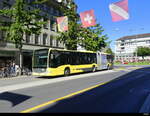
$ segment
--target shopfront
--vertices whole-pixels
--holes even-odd
[[[33,51],[29,51],[25,50],[27,51],[23,51],[23,67],[28,68],[30,70],[32,70],[32,57]]]
[[[6,67],[9,63],[14,62],[15,62],[15,60],[16,52],[14,51],[1,51],[0,49],[0,68]]]

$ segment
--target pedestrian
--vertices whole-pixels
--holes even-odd
[[[19,66],[17,65],[15,65],[15,68],[16,76],[18,76],[20,72],[19,70]]]
[[[16,75],[15,63],[13,61],[12,66],[12,70],[13,76],[17,76]]]

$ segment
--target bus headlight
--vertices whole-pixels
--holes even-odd
[[[45,72],[45,69],[42,68],[41,71],[44,72]]]
[[[47,73],[51,73],[51,71],[47,69],[46,72]]]

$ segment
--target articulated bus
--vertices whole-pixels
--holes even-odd
[[[56,76],[63,75],[67,76],[74,73],[79,73],[89,71],[95,72],[96,70],[109,69],[113,68],[113,56],[105,53],[89,51],[84,51],[68,50],[52,48],[47,48],[49,49],[42,49],[36,50],[33,52],[32,71],[32,75],[41,76]]]

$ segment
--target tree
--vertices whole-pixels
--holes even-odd
[[[88,28],[82,28],[81,23],[79,16],[76,11],[76,4],[75,6],[74,2],[70,1],[68,4],[69,8],[65,9],[67,8],[62,7],[61,9],[63,10],[64,14],[64,16],[68,16],[69,22],[68,27],[69,27],[68,31],[64,32],[60,32],[59,34],[60,34],[57,39],[64,43],[65,44],[67,49],[77,50],[77,45],[81,46],[87,50],[96,51],[100,50],[104,47],[107,46],[108,43],[104,42],[108,39],[107,35],[102,35],[103,30],[104,31],[100,25],[101,24],[98,24],[95,26]]]
[[[6,40],[9,40],[15,43],[16,48],[18,48],[20,52],[20,68],[22,68],[22,48],[23,44],[22,43],[23,39],[23,35],[26,34],[30,35],[33,34],[39,34],[41,31],[42,25],[46,23],[45,22],[39,20],[43,17],[40,15],[39,14],[41,13],[40,9],[35,8],[33,9],[29,8],[32,6],[36,4],[41,4],[47,1],[45,0],[39,0],[30,2],[30,3],[25,0],[15,0],[15,2],[12,6],[11,8],[3,9],[0,10],[0,16],[5,16],[9,17],[10,20],[6,22],[5,20],[1,20],[0,23],[1,25],[0,30],[6,31]]]
[[[101,51],[101,49],[106,47],[107,45],[108,47],[109,41],[108,43],[104,42],[108,39],[107,35],[102,35],[102,32],[105,31],[101,28],[103,27],[99,25],[101,24],[98,24],[94,26],[89,28],[82,28],[82,32],[81,30],[80,35],[81,38],[79,44],[81,46],[87,50],[96,51]]]
[[[79,21],[79,17],[77,13],[76,12],[76,7],[75,3],[72,0],[68,1],[68,8],[63,6],[65,6],[65,3],[64,5],[62,1],[62,5],[63,4],[61,8],[61,9],[64,13],[64,16],[67,16],[69,20],[68,25],[68,31],[64,32],[59,32],[60,35],[56,38],[60,41],[64,43],[67,49],[75,50],[77,49],[77,45],[79,37],[79,34],[78,34],[80,31],[80,24],[76,23]]]
[[[106,48],[105,52],[114,56],[114,53],[111,48]]]
[[[145,56],[149,56],[150,54],[150,48],[148,47],[138,47],[135,53],[133,54],[136,54],[137,52],[137,56],[140,56],[144,59]]]

